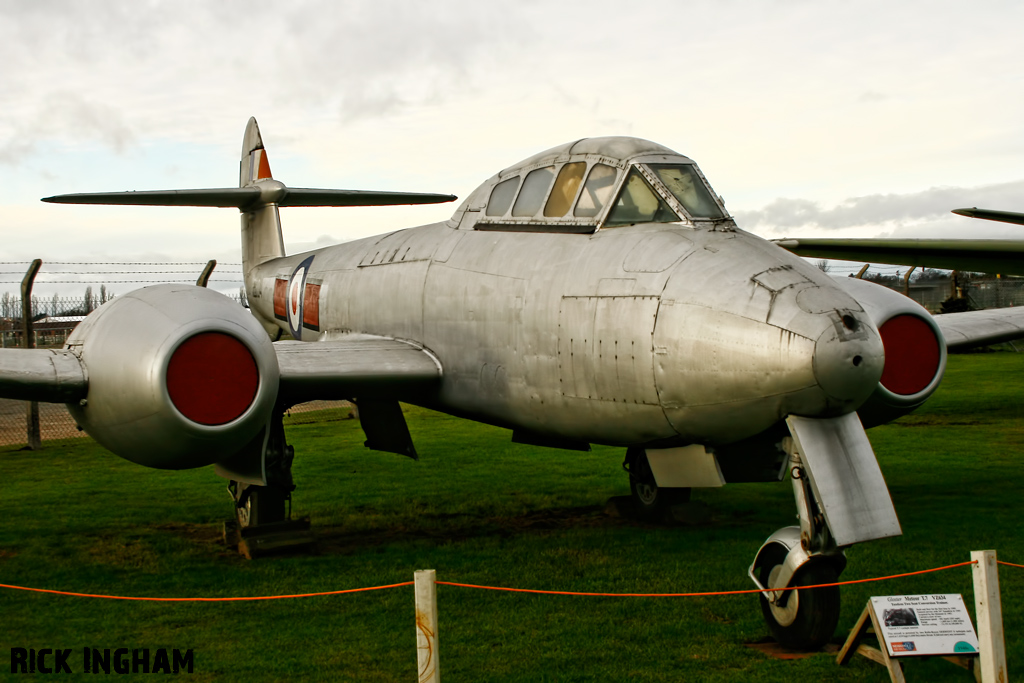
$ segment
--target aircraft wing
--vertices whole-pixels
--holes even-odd
[[[440,381],[442,370],[439,361],[425,349],[408,342],[366,335],[354,335],[350,338],[334,341],[312,342],[282,341],[274,344],[280,370],[280,387],[279,400],[296,403],[313,400],[328,400],[358,398],[400,398],[428,390]]]
[[[933,317],[941,330],[950,351],[957,351],[986,345],[1006,342],[1024,338],[1024,306],[937,315]]]
[[[60,403],[74,402],[86,397],[87,381],[84,368],[78,358],[69,351],[58,349],[13,349],[0,349],[0,398]]]
[[[954,240],[910,239],[906,240],[878,239],[783,238],[773,241],[778,245],[800,256],[878,263],[997,273],[1024,275],[1024,240]]]
[[[314,400],[350,399],[354,397],[372,399],[395,399],[415,396],[434,387],[441,378],[442,369],[438,360],[427,351],[411,343],[385,338],[354,334],[351,338],[336,341],[314,342],[285,341],[274,343],[280,374],[278,400],[294,404]],[[61,349],[0,349],[0,398],[60,403],[75,402],[88,396],[87,364],[70,351]]]

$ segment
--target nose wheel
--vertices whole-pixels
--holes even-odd
[[[781,591],[760,597],[761,610],[766,623],[777,642],[787,649],[800,650],[817,650],[827,643],[834,633],[838,623],[840,607],[840,591],[838,586],[807,588],[801,587],[832,583],[838,580],[837,572],[831,563],[819,560],[809,562],[800,568],[787,584],[795,590]],[[760,564],[757,571],[760,582],[765,588],[781,587],[789,549],[779,543],[771,543],[765,547],[759,555]]]

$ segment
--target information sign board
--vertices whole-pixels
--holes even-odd
[[[913,595],[872,597],[871,601],[877,623],[882,631],[879,636],[884,642],[889,655],[894,657],[936,655],[973,654],[978,652],[979,642],[961,595],[957,594],[940,595]]]

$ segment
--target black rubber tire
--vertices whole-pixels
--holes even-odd
[[[762,613],[772,635],[781,646],[791,650],[810,651],[818,650],[832,638],[839,620],[840,606],[840,591],[838,586],[809,589],[798,589],[789,599],[790,603],[796,599],[796,614],[790,623],[784,625],[779,622],[772,605],[764,596],[760,597]],[[806,586],[833,583],[839,580],[835,569],[828,561],[812,560],[798,571],[791,582],[791,586]],[[769,578],[773,569],[784,562],[788,550],[780,544],[771,544],[763,553],[758,575],[762,585],[769,588]]]
[[[631,496],[637,517],[645,521],[661,521],[666,519],[673,505],[689,502],[691,492],[691,488],[664,488],[657,485],[644,450],[638,448],[627,451],[627,460],[629,467]]]

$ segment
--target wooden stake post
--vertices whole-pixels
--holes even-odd
[[[981,682],[986,683],[1006,683],[1008,679],[1001,607],[996,551],[992,550],[972,551],[971,559],[977,563],[972,568],[974,583],[976,622],[980,648],[980,660]]]
[[[440,683],[436,591],[436,572],[432,570],[417,570],[414,575],[416,612],[418,662],[418,683]]]

